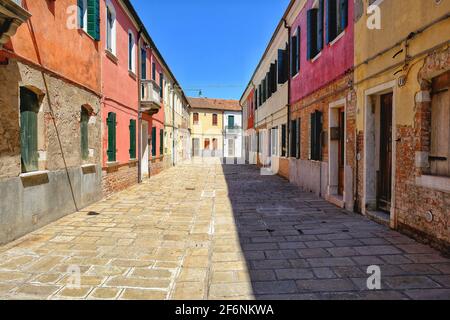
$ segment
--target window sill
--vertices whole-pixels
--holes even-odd
[[[439,176],[423,175],[419,177],[416,177],[416,185],[426,188],[440,191],[445,192],[450,192],[450,177]]]
[[[94,164],[86,164],[81,166],[82,172],[84,174],[91,174],[96,173],[96,165]]]
[[[20,174],[19,176],[22,181],[24,188],[36,186],[45,184],[49,183],[49,179],[48,175],[49,171],[45,170],[46,171],[37,171],[25,173]]]
[[[322,54],[322,52],[319,52],[315,57],[310,60],[311,62],[312,63],[313,63],[319,59]]]
[[[80,33],[80,34],[84,34],[88,37],[93,41],[97,42],[97,40],[95,40],[84,28],[80,28],[78,29]]]
[[[114,167],[119,165],[120,163],[117,161],[113,161],[111,162],[106,162],[106,167]]]
[[[328,45],[330,47],[332,46],[340,40],[345,34],[346,33],[345,30],[341,32],[335,39],[331,41]]]
[[[296,79],[299,75],[301,73],[297,72],[293,77],[291,77],[292,80]]]
[[[134,80],[137,80],[137,76],[133,71],[129,70],[128,72],[129,76]]]
[[[118,59],[115,54],[110,51],[111,50],[105,49],[105,53],[106,55],[113,63],[118,64]]]

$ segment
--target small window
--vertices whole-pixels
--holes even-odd
[[[87,160],[89,157],[89,145],[88,141],[89,131],[88,126],[90,114],[89,115],[89,111],[85,106],[81,107],[80,127],[81,143],[81,156],[82,160]]]
[[[218,116],[217,114],[213,114],[212,117],[212,124],[213,126],[217,126],[218,124]]]
[[[199,115],[198,113],[194,113],[193,116],[193,123],[194,125],[198,125],[199,123]]]
[[[82,29],[86,32],[89,30],[87,29],[88,23],[88,0],[78,0],[78,18],[79,28]]]
[[[231,130],[232,129],[235,127],[235,117],[233,115],[229,115],[228,118],[228,126]]]
[[[156,81],[156,65],[153,61],[152,63],[152,80],[155,81]]]
[[[163,97],[163,89],[164,77],[163,73],[159,73],[159,78],[160,92],[159,92],[161,100]]]
[[[133,32],[130,30],[128,33],[128,67],[129,71],[134,72],[135,72],[135,62],[136,58],[135,57],[136,54],[135,49],[136,48],[135,39]]]
[[[147,51],[144,47],[142,50],[141,48],[141,78],[142,80],[146,80],[147,78]]]
[[[287,153],[287,140],[286,142],[287,138],[287,128],[286,124],[284,124],[282,125],[281,142],[281,155],[282,157],[286,157]]]
[[[37,150],[38,142],[38,124],[39,100],[37,95],[32,91],[24,87],[20,87],[20,126],[21,158],[22,172],[30,172],[38,170],[38,148]]]
[[[323,117],[322,112],[316,111],[310,115],[310,160],[321,161],[322,159],[322,135],[323,125],[322,121]]]
[[[209,150],[210,146],[210,139],[206,138],[204,141],[204,148],[205,150]]]
[[[300,27],[297,27],[295,35],[291,37],[291,77],[295,76],[299,72],[300,68],[300,48],[301,44],[300,39],[301,35],[301,31]],[[283,53],[279,53],[279,57],[283,57]]]
[[[162,129],[160,129],[160,155],[163,155],[164,153],[164,130]]]
[[[157,129],[156,127],[152,127],[151,142],[152,140],[152,156],[155,157],[156,157],[157,145]]]
[[[448,72],[432,80],[432,85],[433,89],[432,93],[431,114],[431,145],[429,158],[431,174],[439,176],[450,176],[450,90],[450,72]]]
[[[129,128],[130,146],[129,152],[130,158],[131,159],[136,159],[136,120],[132,119],[130,121]]]
[[[110,52],[114,54],[116,54],[116,15],[114,7],[110,1],[107,1],[106,12],[106,49]]]
[[[327,44],[331,43],[339,35],[344,31],[348,24],[348,0],[327,0],[326,17],[326,27],[327,25],[326,34],[326,40]]]
[[[107,121],[108,135],[108,146],[107,153],[108,161],[111,162],[115,162],[116,160],[116,124],[117,126],[116,118],[116,114],[113,112],[109,112],[111,113],[108,113]]]

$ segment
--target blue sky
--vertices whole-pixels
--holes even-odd
[[[198,96],[198,91],[190,90],[201,89],[204,97],[215,98],[239,99],[260,59],[279,21],[288,5],[289,0],[130,0],[136,9],[161,53],[188,96]]]

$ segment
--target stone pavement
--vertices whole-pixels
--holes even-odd
[[[361,299],[450,299],[450,261],[431,248],[355,214],[339,209],[309,193],[303,192],[278,176],[261,176],[254,166],[222,165],[213,159],[204,163],[198,160],[166,171],[148,181],[95,204],[77,213],[67,216],[0,249],[0,299]],[[381,269],[381,290],[369,291],[366,286],[368,265],[378,265]],[[99,215],[88,215],[91,210]]]

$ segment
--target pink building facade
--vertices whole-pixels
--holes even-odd
[[[352,210],[354,205],[354,195],[353,178],[355,174],[355,114],[356,99],[353,87],[353,61],[354,33],[352,20],[353,14],[353,1],[345,0],[308,0],[291,25],[290,46],[291,65],[290,76],[290,136],[289,147],[290,151],[289,172],[290,181],[308,191],[314,192],[339,206]]]

